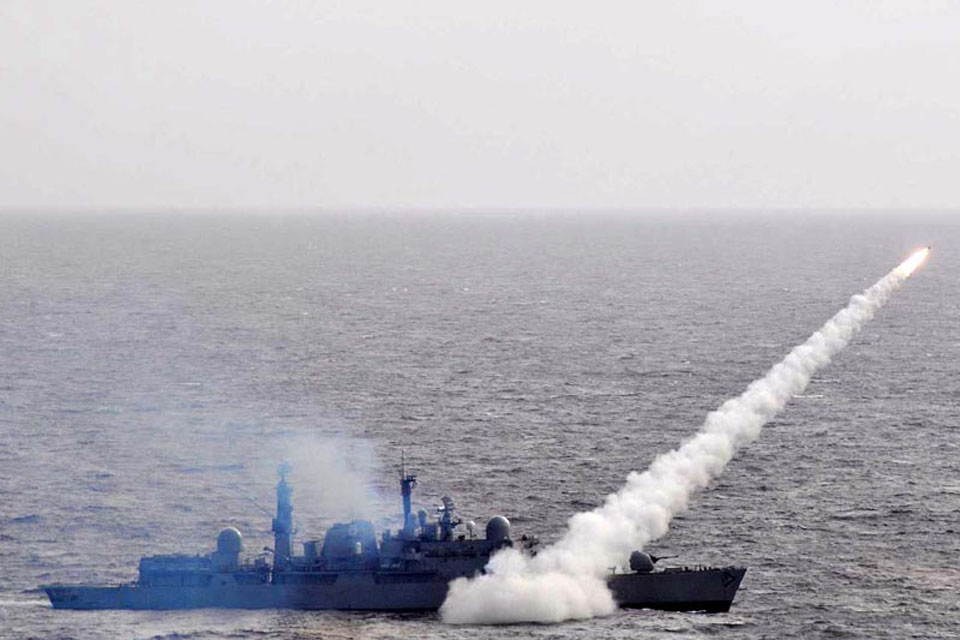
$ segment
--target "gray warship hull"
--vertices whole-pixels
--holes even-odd
[[[444,577],[417,572],[372,572],[329,574],[326,584],[239,584],[228,582],[201,587],[124,585],[112,587],[77,585],[50,585],[43,587],[55,609],[132,609],[155,610],[205,608],[336,610],[400,611],[434,611],[440,608],[447,594],[448,582]],[[682,570],[670,569],[649,573],[617,574],[607,580],[616,601],[623,607],[687,611],[728,611],[746,570],[742,568],[728,567],[715,569]]]
[[[205,587],[175,587],[124,585],[113,587],[51,585],[44,588],[54,608],[65,609],[138,609],[153,610],[202,608],[340,610],[409,611],[428,611],[438,609],[447,592],[447,582],[438,580],[422,579],[385,583],[374,573],[362,573],[354,575],[341,575],[329,584],[277,585],[273,584],[247,585],[230,584]]]
[[[608,580],[608,586],[622,608],[643,608],[678,611],[728,612],[747,569],[740,567],[725,567],[688,570],[670,569],[649,573],[622,574],[611,576]]]

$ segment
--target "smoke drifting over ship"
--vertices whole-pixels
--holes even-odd
[[[486,568],[487,574],[471,579],[461,578],[453,581],[440,613],[445,623],[468,623],[557,622],[569,619],[583,619],[612,613],[617,607],[603,579],[611,566],[622,564],[632,549],[640,548],[665,534],[673,517],[686,509],[690,496],[720,474],[739,449],[759,437],[762,426],[782,410],[792,396],[803,392],[813,374],[840,352],[888,299],[929,255],[930,247],[918,251],[861,294],[853,296],[848,305],[741,394],[709,414],[699,432],[675,450],[659,456],[644,473],[631,472],[624,487],[607,497],[603,505],[589,512],[578,513],[569,519],[567,532],[559,541],[532,557],[510,548],[495,555]]]
[[[376,471],[381,465],[372,446],[366,441],[343,437],[295,436],[287,439],[281,444],[280,457],[290,463],[299,498],[296,519],[305,529],[314,530],[328,526],[336,521],[347,521],[359,518],[370,519],[376,514],[387,512],[391,502],[379,495],[374,480]]]

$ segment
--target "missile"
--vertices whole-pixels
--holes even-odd
[[[929,244],[927,247],[916,251],[894,269],[899,276],[905,278],[910,277],[914,272],[927,258],[932,250]]]

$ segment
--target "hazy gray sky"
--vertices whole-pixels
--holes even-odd
[[[0,206],[139,206],[672,207],[959,206],[960,189],[960,2],[890,1],[595,2],[456,2],[164,1],[1,0],[0,5]]]

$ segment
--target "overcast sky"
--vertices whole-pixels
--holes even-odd
[[[121,207],[695,207],[960,207],[960,2],[890,1],[595,2],[460,2],[162,1],[2,0],[0,4],[0,206]]]

